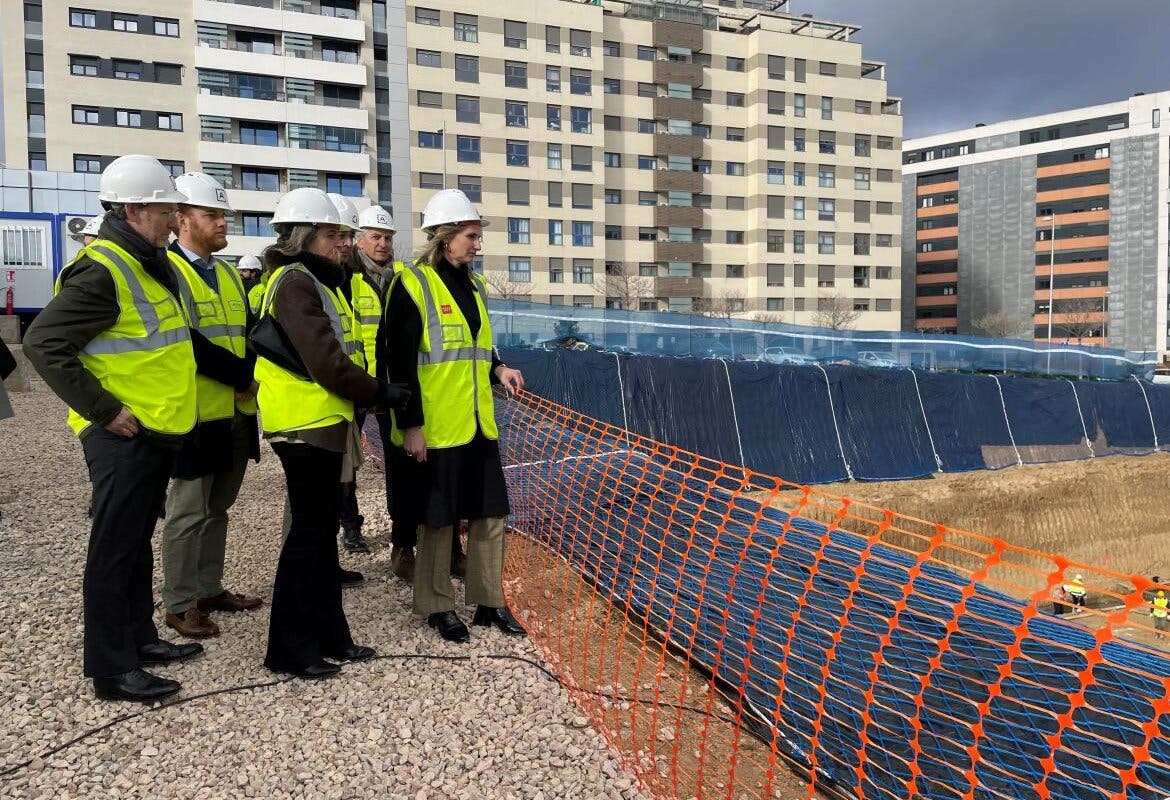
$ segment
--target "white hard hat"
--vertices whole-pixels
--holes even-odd
[[[359,216],[355,204],[350,200],[342,195],[330,192],[327,196],[336,208],[340,219],[340,223],[343,229],[355,231],[359,228]]]
[[[337,208],[327,195],[319,189],[310,187],[301,187],[288,192],[279,200],[270,224],[276,225],[282,223],[297,224],[341,224]]]
[[[90,218],[80,232],[80,236],[99,236],[100,227],[105,217],[103,213]]]
[[[245,255],[240,258],[237,264],[237,270],[241,271],[246,270],[252,270],[261,271],[263,268],[261,261],[256,255]]]
[[[205,208],[218,209],[228,212],[234,212],[227,200],[226,190],[212,177],[200,172],[191,172],[178,176],[175,180],[175,185],[178,190],[187,196],[186,204]]]
[[[133,154],[120,157],[111,162],[101,174],[99,196],[100,201],[112,203],[181,203],[187,200],[187,196],[177,189],[171,173],[157,159],[144,155]]]
[[[372,205],[361,211],[359,215],[359,228],[364,229],[373,228],[396,232],[396,227],[393,219],[390,213],[380,206]]]
[[[480,214],[463,191],[456,189],[445,189],[437,192],[428,202],[423,211],[423,220],[422,229],[426,231],[442,225],[474,221],[479,221],[485,227],[488,223],[482,219]]]

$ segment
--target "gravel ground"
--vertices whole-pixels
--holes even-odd
[[[174,708],[165,707],[121,723],[0,779],[0,797],[63,799],[85,797],[212,798],[238,797],[423,798],[637,798],[641,796],[563,688],[533,665],[492,656],[539,658],[531,642],[476,627],[471,645],[447,644],[410,613],[410,589],[388,574],[389,535],[381,473],[369,469],[359,490],[372,556],[345,556],[342,563],[366,573],[366,585],[346,591],[346,608],[355,639],[392,658],[344,667],[343,676],[317,684],[295,681],[198,699]],[[43,388],[11,397],[18,417],[0,423],[0,572],[6,588],[0,596],[0,771],[143,706],[97,702],[81,670],[81,582],[88,528],[85,512],[89,489],[81,448],[64,423],[65,407]],[[232,515],[225,582],[230,589],[269,598],[279,545],[283,482],[277,458],[267,450],[262,465],[251,467]],[[185,684],[180,698],[239,685],[271,682],[276,677],[262,667],[268,606],[246,615],[215,614],[222,636],[204,642],[208,652],[198,660],[158,671]],[[165,639],[170,633],[158,612],[155,619]],[[442,661],[443,656],[470,656],[466,661]]]

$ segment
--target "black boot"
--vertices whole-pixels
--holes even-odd
[[[342,542],[346,550],[351,553],[369,553],[369,547],[362,533],[362,526],[364,519],[360,514],[353,518],[342,523]]]

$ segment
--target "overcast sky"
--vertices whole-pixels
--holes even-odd
[[[904,133],[907,138],[1004,120],[1123,99],[1138,91],[1170,90],[1170,3],[1165,0],[868,0],[791,0],[789,11],[860,25],[864,57],[886,62],[890,95],[903,97]]]

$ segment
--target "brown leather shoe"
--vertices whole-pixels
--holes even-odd
[[[394,547],[392,553],[392,570],[399,579],[407,583],[413,583],[415,568],[415,554],[413,548],[409,549]]]
[[[220,631],[218,627],[207,614],[195,607],[191,607],[180,616],[173,613],[167,613],[165,617],[165,624],[185,637],[198,639],[213,637],[219,635]]]
[[[229,591],[225,591],[218,596],[202,598],[197,601],[197,607],[204,612],[211,611],[237,612],[256,609],[263,604],[261,597],[247,596]]]

